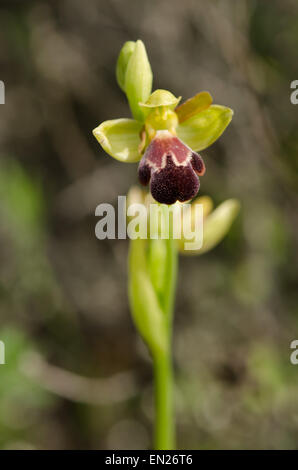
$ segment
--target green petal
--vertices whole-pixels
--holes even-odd
[[[139,105],[143,108],[154,108],[162,106],[165,106],[172,110],[176,107],[181,99],[181,96],[177,98],[170,92],[166,90],[160,89],[158,89],[153,92],[145,103],[140,102]]]
[[[211,105],[213,100],[209,92],[201,92],[187,100],[176,108],[175,111],[178,117],[180,123],[181,123],[187,120],[206,109]]]
[[[218,139],[230,122],[234,112],[229,108],[218,105],[211,105],[210,107],[178,125],[177,130],[177,135],[183,142],[196,151],[200,151],[206,148]]]
[[[123,162],[136,162],[140,160],[141,156],[139,153],[138,149],[140,142],[140,137],[139,135],[142,128],[142,123],[131,119],[116,119],[103,122],[103,123],[93,130],[93,134],[105,151],[110,155],[116,159]]]
[[[138,40],[135,45],[135,47],[129,59],[125,74],[125,90],[130,107],[134,118],[141,121],[144,120],[144,115],[139,105],[140,102],[146,102],[151,93],[153,76],[152,75],[151,67],[148,58],[145,47],[142,41]]]

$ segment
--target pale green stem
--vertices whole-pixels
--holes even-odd
[[[173,379],[171,355],[170,352],[160,355],[154,359],[154,368],[155,390],[155,410],[156,414],[155,419],[155,450],[170,450],[175,448],[175,429],[173,407]]]
[[[164,302],[163,309],[165,313],[170,337],[172,331],[173,313],[175,300],[176,284],[177,278],[178,264],[177,245],[176,241],[171,238],[167,241],[167,265],[166,282],[165,289]]]
[[[155,399],[155,448],[161,450],[175,449],[174,389],[172,362],[172,324],[177,272],[177,248],[176,241],[171,238],[166,241],[165,257],[161,256],[159,251],[149,251],[149,261],[146,255],[146,242],[142,240],[132,240],[129,259],[129,265],[130,281],[129,286],[131,308],[135,323],[140,333],[148,345],[153,358]],[[158,268],[162,269],[161,284],[155,282],[158,278]],[[154,269],[150,271],[148,262]]]
[[[173,310],[175,298],[177,271],[177,250],[176,241],[171,238],[167,241],[167,265],[166,280],[164,296],[163,309],[167,326],[168,344],[167,352],[157,355],[154,360],[155,396],[155,408],[156,412],[155,433],[155,448],[159,450],[169,450],[175,448],[175,429],[174,406],[174,385],[172,365],[172,330]]]

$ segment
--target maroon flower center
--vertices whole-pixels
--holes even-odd
[[[140,162],[138,170],[139,178],[141,184],[146,185],[150,182],[150,188],[152,196],[156,201],[170,205],[177,201],[184,202],[189,200],[197,195],[200,185],[198,176],[205,174],[205,165],[200,155],[192,150],[168,131],[158,131],[155,137],[150,144]]]

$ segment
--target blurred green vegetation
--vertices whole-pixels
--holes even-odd
[[[218,203],[233,196],[241,201],[242,211],[228,236],[214,251],[198,258],[181,257],[175,326],[175,364],[177,383],[178,444],[180,448],[234,449],[259,448],[298,448],[298,368],[290,363],[290,342],[298,337],[298,270],[297,161],[298,143],[297,108],[290,103],[290,82],[298,78],[298,6],[295,0],[212,1],[174,0],[170,2],[121,0],[80,2],[76,0],[32,1],[2,0],[0,8],[0,78],[6,84],[6,104],[0,107],[0,340],[5,342],[6,364],[0,366],[0,448],[91,448],[151,448],[152,383],[150,359],[143,345],[138,341],[129,313],[126,288],[127,240],[97,241],[94,234],[96,204],[116,201],[136,180],[136,165],[121,165],[103,153],[90,131],[103,120],[130,115],[124,99],[113,74],[119,49],[126,40],[141,38],[145,42],[154,72],[154,88],[171,89],[178,96],[189,97],[201,90],[209,90],[217,103],[229,106],[236,111],[231,125],[223,137],[203,154],[208,172],[201,181],[201,194],[208,194]]]

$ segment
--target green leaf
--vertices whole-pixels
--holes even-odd
[[[216,141],[227,127],[231,120],[234,112],[229,108],[218,105],[211,105],[211,106],[195,115],[177,126],[177,135],[183,142],[196,151],[200,151],[206,148]]]
[[[174,211],[164,204],[157,204],[159,216],[154,220],[150,219],[150,234],[152,238],[149,240],[148,261],[149,272],[151,277],[151,281],[158,296],[162,310],[165,316],[169,333],[171,329],[173,309],[175,297],[175,292],[177,276],[177,265],[178,261],[177,250],[177,240],[174,239],[174,226],[175,220]],[[158,236],[155,240],[151,235]]]
[[[159,239],[149,239],[148,265],[149,271],[152,284],[160,300],[161,300],[164,293],[164,286],[167,272],[167,240]]]
[[[144,115],[139,105],[140,102],[146,102],[151,93],[153,76],[150,64],[147,55],[145,47],[142,41],[138,40],[128,62],[125,75],[125,90],[130,107],[134,118],[140,121],[144,121]]]
[[[125,93],[125,77],[128,63],[135,48],[136,44],[135,42],[131,41],[127,41],[122,48],[118,57],[116,69],[116,78],[119,86]]]
[[[103,123],[93,130],[93,134],[105,151],[114,158],[122,162],[136,162],[140,160],[141,156],[139,153],[138,148],[140,144],[140,133],[143,125],[139,122],[131,119],[116,119],[103,122]]]

